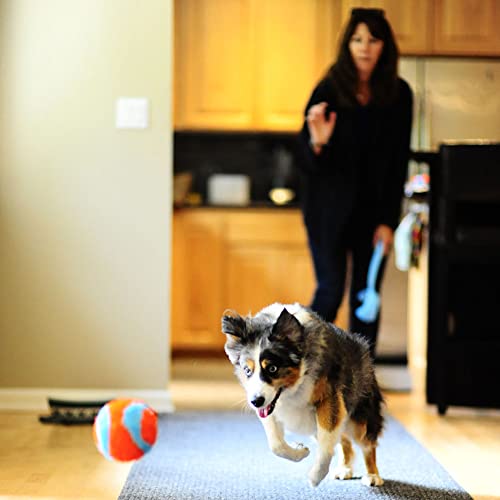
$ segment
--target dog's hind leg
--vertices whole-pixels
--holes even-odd
[[[363,448],[363,452],[366,466],[368,474],[362,477],[362,483],[368,486],[381,486],[384,482],[382,478],[380,477],[376,463],[376,444],[372,443],[366,444]]]
[[[353,432],[354,439],[361,448],[363,452],[367,473],[368,474],[362,477],[362,483],[368,486],[379,486],[384,483],[383,479],[380,477],[376,463],[376,452],[377,442],[369,439],[366,434],[366,424],[355,423],[351,421],[353,424],[351,428]]]
[[[272,415],[264,419],[260,419],[264,428],[267,438],[269,447],[274,454],[282,458],[297,462],[301,460],[309,455],[309,449],[300,444],[295,448],[292,447],[285,441],[283,427]]]
[[[338,464],[333,473],[335,479],[345,480],[347,479],[351,479],[353,475],[352,464],[354,457],[354,451],[350,440],[346,434],[342,434],[341,439],[341,443],[337,446],[338,454]]]

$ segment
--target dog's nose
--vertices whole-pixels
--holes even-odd
[[[265,398],[261,396],[255,396],[254,399],[251,400],[251,404],[255,406],[257,408],[261,407],[264,404]]]

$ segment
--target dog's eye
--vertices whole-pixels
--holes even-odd
[[[269,372],[269,373],[273,374],[277,372],[278,370],[277,366],[275,365],[269,365],[267,368],[267,369]]]
[[[248,377],[250,377],[252,375],[252,371],[251,368],[245,365],[243,368],[244,374]]]

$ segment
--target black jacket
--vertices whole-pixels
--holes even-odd
[[[404,80],[398,78],[398,94],[394,103],[385,107],[371,105],[348,108],[339,107],[330,83],[325,78],[315,88],[306,107],[305,115],[311,105],[324,101],[329,102],[329,108],[337,112],[335,128],[328,144],[318,156],[314,154],[309,144],[309,133],[306,121],[299,137],[302,160],[299,164],[305,179],[303,198],[303,206],[305,221],[309,231],[315,228],[321,231],[339,231],[352,221],[353,214],[366,214],[366,222],[372,227],[383,223],[395,229],[399,221],[402,195],[407,172],[412,119],[413,101],[411,89]]]

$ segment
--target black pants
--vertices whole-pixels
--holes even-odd
[[[348,255],[350,254],[352,263],[350,280],[349,299],[350,312],[349,325],[349,330],[360,334],[368,340],[372,356],[374,359],[380,316],[380,311],[374,322],[366,323],[357,318],[354,311],[362,303],[358,298],[358,293],[366,288],[368,269],[374,248],[373,243],[373,235],[375,227],[354,222],[348,226],[352,228],[340,237],[331,238],[328,234],[314,235],[308,230],[310,247],[316,276],[317,286],[310,307],[327,321],[334,322],[337,316],[338,310],[342,301],[346,284]],[[378,292],[383,278],[386,260],[385,256],[380,266],[376,286]]]

